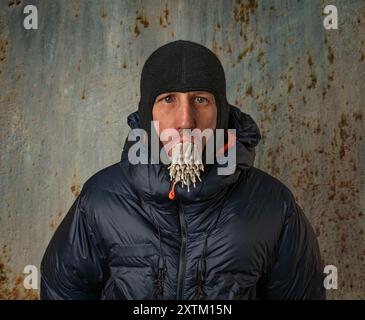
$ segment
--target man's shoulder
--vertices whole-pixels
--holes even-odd
[[[126,176],[119,162],[113,164],[101,169],[88,178],[83,187],[84,191],[94,192],[96,191],[100,193],[106,192],[115,193],[123,193],[127,192],[128,187]]]
[[[294,197],[292,192],[287,185],[278,178],[273,176],[267,172],[260,169],[254,166],[252,166],[247,173],[246,178],[243,182],[246,187],[249,186],[254,192],[258,197],[262,199],[266,197],[272,199],[282,200],[287,201],[291,201]]]
[[[249,206],[251,210],[255,210],[255,219],[261,219],[268,225],[272,226],[272,230],[280,230],[289,212],[288,208],[291,208],[295,201],[294,195],[286,184],[269,173],[253,166],[248,169],[244,178],[240,180],[240,184],[235,199],[240,199],[237,201],[241,201],[243,207]],[[245,217],[245,210],[242,210],[242,217]]]

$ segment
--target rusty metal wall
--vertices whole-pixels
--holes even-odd
[[[79,192],[87,178],[100,169],[118,161],[127,132],[126,116],[137,108],[140,72],[144,61],[153,50],[170,40],[185,39],[199,42],[212,49],[220,58],[226,70],[229,101],[252,115],[259,125],[263,138],[258,148],[256,166],[278,178],[290,187],[316,230],[325,264],[338,266],[338,289],[327,291],[330,299],[365,298],[365,114],[365,2],[361,0],[301,1],[277,0],[215,1],[90,1],[0,0],[0,177],[0,298],[37,298],[38,290],[26,290],[22,287],[24,266],[31,264],[38,267],[47,243]],[[339,30],[323,29],[323,9],[326,4],[337,5],[339,17]],[[22,11],[27,3],[38,7],[38,30],[24,30],[22,22],[25,16]]]

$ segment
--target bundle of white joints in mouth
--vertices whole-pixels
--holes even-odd
[[[194,188],[197,180],[201,181],[200,175],[202,170],[204,172],[204,166],[201,159],[201,155],[198,148],[195,144],[188,141],[184,141],[177,144],[173,147],[172,152],[172,159],[171,164],[168,168],[170,176],[170,180],[175,180],[175,183],[181,182],[182,187],[187,186],[188,192],[190,191],[190,184],[193,184]]]

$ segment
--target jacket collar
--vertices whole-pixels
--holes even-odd
[[[219,195],[223,189],[237,182],[242,171],[249,169],[254,164],[255,156],[255,148],[261,139],[261,135],[257,125],[250,115],[243,112],[237,107],[230,105],[229,124],[229,128],[236,129],[236,162],[237,166],[235,172],[229,175],[217,175],[218,164],[206,165],[205,170],[201,177],[203,182],[198,182],[195,188],[190,188],[190,192],[183,188],[178,183],[175,187],[176,200],[186,203],[208,200]],[[128,150],[133,143],[126,140],[121,157],[121,164],[128,164],[128,179],[134,191],[144,198],[145,200],[159,203],[170,202],[172,201],[167,197],[172,186],[166,165],[162,164],[141,164],[133,165],[128,162]],[[128,124],[131,129],[140,128],[138,110],[128,116],[127,120]]]

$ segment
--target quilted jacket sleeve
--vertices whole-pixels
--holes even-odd
[[[103,255],[98,243],[99,243],[97,235],[89,220],[88,215],[83,206],[84,200],[84,192],[81,192],[69,210],[66,216],[56,231],[49,244],[43,257],[41,264],[41,299],[99,299],[103,281],[105,275]]]
[[[317,300],[326,298],[325,289],[323,284],[324,276],[319,247],[316,236],[308,220],[304,214],[302,209],[295,201],[293,196],[287,207],[286,213],[286,217],[277,248],[276,259],[271,270],[268,275],[268,280],[266,288],[266,298],[273,299],[306,300],[304,299]]]

